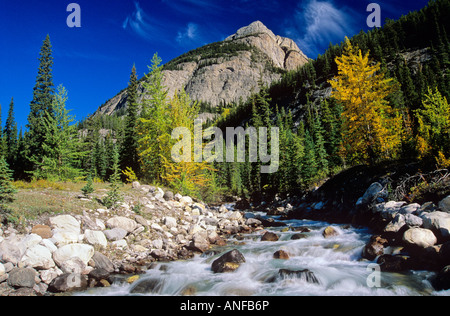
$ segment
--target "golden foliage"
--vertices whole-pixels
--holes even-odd
[[[399,89],[399,85],[390,78],[386,78],[384,73],[380,71],[380,64],[374,64],[370,61],[368,53],[363,55],[360,49],[353,46],[347,37],[343,55],[335,60],[338,67],[338,75],[333,80],[329,81],[333,89],[332,96],[343,104],[344,108],[342,116],[343,155],[353,163],[372,163],[377,160],[395,158],[401,145],[402,121],[400,114],[390,107],[386,97]]]

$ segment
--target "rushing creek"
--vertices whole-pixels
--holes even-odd
[[[370,237],[368,230],[352,228],[347,225],[332,225],[340,234],[326,239],[321,233],[330,223],[305,220],[290,220],[284,222],[288,225],[289,231],[280,227],[266,229],[280,235],[279,241],[261,241],[261,231],[242,236],[239,240],[231,239],[228,246],[217,248],[209,255],[199,255],[190,260],[164,263],[159,263],[143,275],[135,283],[115,282],[111,287],[93,289],[79,294],[84,295],[102,295],[115,296],[138,295],[153,295],[176,296],[185,294],[203,296],[229,296],[233,295],[256,296],[356,295],[450,295],[449,291],[435,292],[430,284],[429,280],[433,273],[422,271],[410,271],[403,273],[378,272],[372,262],[361,260],[361,252]],[[229,273],[212,273],[211,268],[212,262],[225,252],[237,248],[244,256],[246,261],[236,271]],[[283,276],[279,274],[280,269],[287,269],[295,271],[307,269],[313,272],[318,282],[308,282],[305,277]],[[279,250],[284,250],[290,255],[288,260],[274,259],[273,254]],[[299,227],[307,227],[311,231],[302,233],[302,238],[293,240],[291,238]],[[143,282],[151,285],[147,291],[136,293],[137,286],[142,287]]]

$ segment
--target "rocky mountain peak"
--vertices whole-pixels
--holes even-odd
[[[260,21],[255,21],[249,25],[241,28],[235,33],[223,41],[209,44],[184,54],[164,65],[163,72],[164,76],[163,83],[168,90],[168,97],[173,96],[175,92],[184,89],[193,100],[200,101],[208,104],[212,107],[233,102],[246,101],[251,94],[259,91],[258,83],[260,80],[268,85],[277,80],[281,79],[282,74],[287,71],[294,70],[308,62],[308,57],[303,53],[292,39],[277,36]],[[126,106],[127,94],[126,89],[101,106],[97,113],[109,115]],[[138,102],[145,94],[140,84]]]
[[[276,41],[276,37],[274,33],[269,29],[260,21],[255,21],[249,25],[241,28],[234,34],[230,36],[225,39],[226,41],[233,40],[245,37],[250,35],[267,34],[273,39]]]

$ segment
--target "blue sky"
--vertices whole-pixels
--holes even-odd
[[[79,120],[94,112],[103,103],[127,86],[132,65],[136,64],[139,78],[148,72],[147,68],[154,53],[158,52],[164,63],[190,50],[212,42],[221,41],[241,27],[257,20],[261,21],[276,34],[292,38],[309,57],[314,58],[325,50],[330,42],[339,44],[345,36],[352,36],[362,29],[367,30],[366,19],[369,13],[365,11],[368,4],[375,1],[355,0],[291,0],[287,1],[275,0],[114,0],[0,0],[0,103],[2,107],[2,117],[4,125],[11,96],[15,101],[15,116],[19,126],[25,128],[37,72],[39,52],[45,36],[49,34],[52,42],[54,62],[53,72],[55,87],[62,83],[68,91],[68,107]],[[383,0],[376,2],[381,6],[382,22],[386,18],[396,19],[410,11],[419,9],[427,4],[428,0]],[[71,2],[79,3],[81,11],[81,28],[69,28],[65,21],[70,14],[66,9]]]

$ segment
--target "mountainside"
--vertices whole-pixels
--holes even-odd
[[[276,35],[258,20],[249,25],[240,29],[234,34],[230,36],[223,41],[210,44],[189,52],[167,63],[164,67],[164,85],[169,89],[169,96],[184,88],[192,99],[205,103],[212,107],[233,102],[245,101],[254,92],[258,92],[258,82],[261,78],[264,83],[269,85],[273,82],[281,79],[283,73],[290,70],[294,70],[308,62],[308,57],[301,51],[293,40]],[[127,93],[125,89],[100,107],[95,114],[111,114],[126,106]],[[144,91],[140,84],[138,101],[141,101]]]

